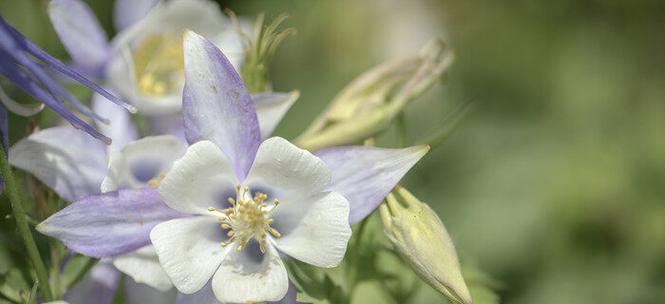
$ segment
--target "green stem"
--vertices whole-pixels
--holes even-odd
[[[397,143],[399,147],[399,148],[403,148],[407,146],[408,144],[408,139],[406,121],[405,113],[403,111],[398,114],[397,119]]]
[[[32,236],[27,220],[27,216],[23,207],[23,203],[19,194],[16,183],[5,152],[0,147],[0,170],[5,183],[5,191],[9,198],[13,214],[17,224],[19,232],[25,244],[27,252],[37,275],[38,285],[46,301],[52,301],[53,297],[49,285],[48,277],[46,268],[42,260],[36,244]]]

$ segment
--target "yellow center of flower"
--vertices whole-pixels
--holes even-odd
[[[275,237],[280,237],[281,235],[275,228],[271,227],[273,219],[269,217],[270,213],[276,208],[279,202],[275,198],[271,203],[267,203],[268,196],[264,193],[256,192],[252,198],[248,187],[236,186],[236,198],[227,198],[232,207],[221,210],[211,207],[207,208],[211,212],[216,212],[219,216],[220,225],[222,229],[229,230],[227,234],[230,238],[228,240],[221,243],[222,248],[235,242],[239,242],[237,250],[242,251],[253,238],[259,243],[260,252],[265,253],[266,249],[266,237],[268,233]]]
[[[158,35],[151,35],[144,38],[132,52],[135,68],[136,77],[138,89],[144,94],[152,96],[161,96],[174,93],[179,89],[183,82],[184,76],[183,39],[181,33],[167,33]]]

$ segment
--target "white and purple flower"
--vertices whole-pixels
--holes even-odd
[[[230,62],[214,44],[199,35],[187,32],[184,45],[186,85],[184,91],[183,114],[186,138],[190,145],[185,154],[165,171],[152,169],[136,174],[132,170],[108,174],[114,185],[152,185],[138,189],[123,189],[105,194],[86,197],[55,214],[38,226],[41,232],[60,239],[70,248],[83,254],[98,257],[116,256],[136,251],[152,242],[163,269],[180,292],[197,296],[212,296],[222,302],[272,301],[281,299],[288,291],[288,278],[280,255],[286,255],[320,267],[333,267],[339,264],[344,255],[350,234],[349,224],[360,221],[375,209],[400,179],[427,152],[427,147],[388,149],[369,147],[336,147],[312,154],[295,146],[280,137],[262,140],[271,130],[264,131],[256,106]],[[158,186],[159,194],[152,186]]]
[[[144,114],[153,116],[174,115],[181,109],[184,80],[182,52],[182,34],[187,29],[198,32],[210,39],[227,54],[232,55],[231,60],[237,68],[244,58],[243,36],[251,32],[251,28],[247,22],[234,23],[222,14],[217,4],[208,0],[173,0],[169,1],[149,0],[120,0],[115,2],[114,19],[118,34],[110,41],[89,7],[80,0],[52,0],[49,7],[49,16],[59,37],[78,68],[88,74],[106,80],[107,85],[133,104]]]
[[[53,189],[65,200],[70,202],[79,201],[68,209],[71,213],[61,211],[62,220],[81,211],[75,206],[82,206],[92,199],[98,202],[98,207],[110,210],[108,216],[113,217],[113,212],[140,211],[139,217],[127,217],[127,230],[138,229],[147,229],[139,239],[129,237],[123,240],[128,243],[107,243],[117,248],[118,255],[98,245],[108,241],[103,239],[89,247],[79,247],[80,243],[71,244],[71,249],[97,257],[113,257],[100,262],[86,280],[65,295],[72,304],[90,302],[81,300],[94,293],[99,304],[109,303],[119,284],[119,270],[134,279],[125,281],[128,303],[157,303],[174,302],[176,297],[171,281],[161,267],[148,238],[149,229],[157,222],[179,216],[177,212],[165,207],[159,198],[157,191],[149,186],[162,177],[176,159],[184,153],[184,143],[175,137],[167,135],[147,137],[136,141],[137,132],[126,112],[108,106],[97,98],[93,102],[95,109],[104,111],[114,120],[110,125],[102,125],[102,129],[113,137],[113,144],[109,147],[68,126],[49,128],[33,134],[17,143],[11,148],[10,163],[31,173]],[[286,110],[281,99],[290,98],[288,94],[277,93],[261,95],[253,99],[258,110],[259,125],[270,134]],[[197,295],[178,295],[179,301],[193,301],[207,297],[204,293]],[[90,196],[99,193],[103,192],[120,191],[98,196]],[[150,218],[148,212],[157,211],[156,218]],[[97,252],[95,248],[100,248],[104,253]],[[102,224],[100,234],[106,226]],[[115,232],[120,233],[117,225]],[[145,301],[152,298],[154,302]]]

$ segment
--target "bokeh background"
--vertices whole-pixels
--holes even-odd
[[[442,124],[443,119],[458,103],[473,102],[473,110],[444,143],[438,146],[410,173],[404,184],[438,212],[456,243],[464,263],[475,264],[501,283],[498,292],[503,303],[665,303],[665,55],[665,2],[654,0],[625,0],[491,1],[382,0],[290,1],[248,0],[219,2],[242,16],[252,17],[262,11],[273,17],[285,12],[291,16],[286,24],[299,32],[285,42],[277,54],[271,69],[274,88],[281,90],[300,89],[302,96],[276,132],[287,138],[296,136],[350,80],[365,70],[385,60],[414,53],[431,38],[442,37],[454,50],[457,58],[445,81],[409,106],[406,117],[409,139],[414,143],[433,134]],[[67,59],[46,15],[47,0],[0,0],[0,13],[27,36],[54,55]],[[111,34],[112,1],[88,1]],[[441,303],[441,298],[425,290],[419,299],[424,303]],[[26,120],[11,116],[13,130],[25,130]],[[36,120],[47,125],[52,119],[46,111]],[[395,144],[389,131],[381,140],[386,145]]]

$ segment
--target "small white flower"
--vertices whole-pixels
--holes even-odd
[[[343,258],[351,231],[348,220],[349,212],[348,202],[341,194],[327,191],[331,181],[331,173],[323,161],[306,151],[298,148],[281,138],[272,138],[263,142],[256,153],[256,157],[245,179],[239,179],[227,157],[218,146],[209,141],[201,141],[191,146],[183,158],[177,161],[161,183],[159,190],[167,205],[179,211],[192,214],[192,217],[171,220],[155,226],[151,233],[151,239],[163,266],[177,288],[184,293],[193,293],[201,289],[211,279],[214,293],[220,302],[272,301],[282,299],[288,288],[288,277],[279,252],[319,267],[335,267]]]

